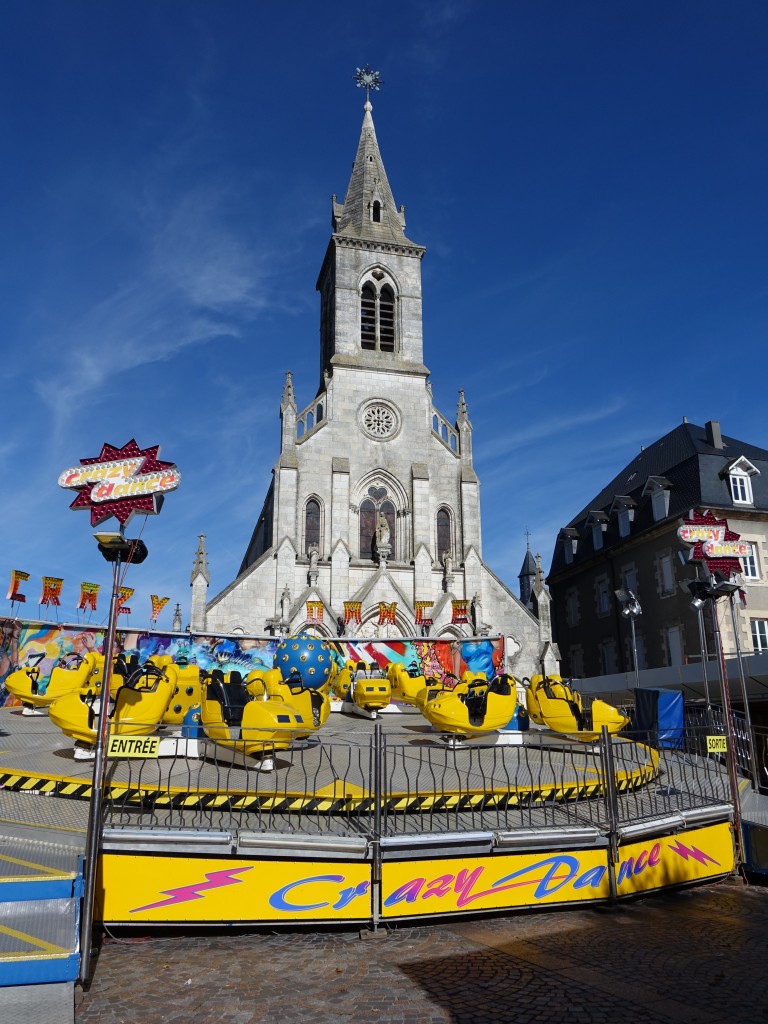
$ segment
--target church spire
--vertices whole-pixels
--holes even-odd
[[[364,117],[357,151],[344,203],[340,204],[333,198],[333,231],[338,234],[371,241],[409,243],[404,233],[405,222],[403,206],[397,208],[388,180],[379,148],[371,112],[372,108],[369,97],[370,89],[378,89],[380,82],[377,72],[372,72],[366,64],[366,69],[359,70],[356,77],[359,86],[366,88],[367,96],[364,108]]]
[[[520,573],[518,575],[520,591],[520,599],[526,606],[531,607],[534,585],[537,579],[537,563],[533,556],[530,546],[529,539],[530,535],[526,529],[527,541],[527,548],[526,553]]]
[[[287,371],[280,406],[281,428],[281,450],[280,465],[296,469],[296,428],[297,408],[295,398],[291,371]]]
[[[207,553],[205,543],[205,535],[200,533],[198,548],[196,553],[191,576],[190,583],[193,584],[197,576],[202,576],[206,584],[210,584],[210,578],[207,563]]]
[[[287,371],[282,396],[281,405],[281,409],[291,406],[295,409],[296,407],[294,391],[291,371]]]

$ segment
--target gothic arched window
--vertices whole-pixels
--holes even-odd
[[[391,284],[384,282],[380,284],[376,281],[367,280],[362,286],[360,296],[360,317],[361,347],[365,350],[393,353],[396,349],[396,297],[394,289]],[[380,278],[384,276],[382,271],[375,271],[373,276]]]
[[[441,564],[445,554],[452,554],[452,532],[451,515],[447,509],[443,508],[438,510],[436,517],[437,551],[437,559]]]
[[[320,532],[321,514],[320,503],[314,498],[310,498],[305,505],[304,524],[304,554],[308,555],[312,546],[320,550]]]
[[[366,283],[363,287],[361,297],[361,344],[363,349],[376,349],[376,310],[377,300],[376,291],[370,283]]]
[[[397,556],[396,547],[396,513],[394,504],[389,500],[384,500],[379,507],[379,515],[383,515],[387,522],[389,529],[390,559],[395,561]]]
[[[379,350],[387,352],[394,352],[395,348],[395,301],[393,289],[388,285],[383,285],[379,297]]]
[[[371,498],[366,498],[360,503],[359,526],[359,549],[361,558],[374,558],[374,542],[377,520],[377,512],[375,504]]]
[[[383,486],[370,486],[366,496],[361,502],[359,509],[359,550],[361,558],[376,558],[377,554],[376,536],[382,519],[386,522],[388,530],[387,544],[389,548],[388,558],[395,561],[397,557],[397,517],[396,506],[389,496],[387,488]]]
[[[377,223],[381,222],[381,203],[377,200],[373,202],[372,209],[372,221]]]

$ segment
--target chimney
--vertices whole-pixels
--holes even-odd
[[[712,447],[719,449],[724,448],[719,421],[708,421],[705,425],[706,437],[707,443]]]

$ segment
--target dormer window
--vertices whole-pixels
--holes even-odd
[[[670,494],[668,490],[658,490],[653,493],[652,498],[652,505],[654,521],[659,521],[663,519],[667,516],[669,508],[669,502]]]
[[[615,495],[610,512],[611,515],[616,514],[618,531],[620,538],[625,538],[629,536],[631,531],[631,524],[634,520],[635,510],[637,504],[635,500],[627,495]]]
[[[593,547],[595,551],[599,550],[603,548],[603,534],[607,531],[608,517],[602,510],[594,510],[589,513],[588,522],[591,528]]]
[[[729,478],[732,499],[734,503],[748,504],[752,504],[751,487],[751,483],[749,479],[746,475],[734,473]]]
[[[727,474],[732,503],[740,505],[754,505],[751,477],[759,474],[759,470],[743,456],[729,464],[721,474],[722,476]]]
[[[564,556],[566,564],[572,564],[577,550],[579,534],[575,528],[563,528],[560,532],[559,538],[563,543]]]
[[[377,200],[373,202],[371,209],[371,218],[374,223],[381,223],[381,203]]]
[[[361,347],[365,350],[393,353],[396,348],[396,301],[394,289],[391,284],[382,279],[384,275],[379,270],[378,279],[365,281],[361,290]],[[372,276],[377,279],[377,273]]]
[[[664,519],[669,515],[670,495],[672,484],[668,479],[662,476],[650,476],[647,481],[643,491],[643,496],[650,494],[651,498],[654,523]]]

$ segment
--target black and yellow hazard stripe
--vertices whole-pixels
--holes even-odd
[[[18,772],[0,770],[0,788],[20,792],[36,792],[51,795],[88,799],[91,795],[92,787],[91,781],[58,776],[36,774],[32,775]]]
[[[362,789],[352,793],[271,793],[237,790],[224,793],[211,789],[188,790],[180,787],[155,788],[112,782],[105,785],[104,798],[115,806],[136,809],[164,808],[178,810],[260,811],[276,813],[363,814],[373,811],[375,799]],[[511,787],[449,792],[388,793],[382,807],[389,813],[437,813],[443,811],[455,812],[527,807],[554,802],[568,802],[598,797],[606,791],[600,774],[590,781],[523,787]],[[32,774],[0,769],[0,787],[17,792],[33,792],[88,801],[92,793],[91,780],[53,775]],[[652,750],[647,762],[633,769],[616,773],[616,788],[621,794],[638,789],[654,780],[658,774],[658,755]]]

